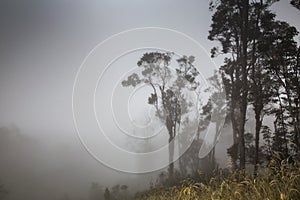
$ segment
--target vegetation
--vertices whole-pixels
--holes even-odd
[[[174,157],[174,139],[177,134],[178,128],[185,114],[189,112],[189,106],[190,104],[185,95],[186,92],[191,91],[195,91],[199,85],[197,78],[199,73],[193,64],[195,58],[192,56],[188,57],[184,56],[176,60],[178,65],[175,68],[176,72],[172,73],[170,66],[172,61],[173,53],[167,52],[168,53],[158,52],[148,52],[150,53],[145,53],[137,63],[138,67],[142,68],[142,72],[140,74],[134,73],[128,76],[127,80],[122,80],[122,85],[126,87],[130,86],[135,87],[142,83],[149,85],[153,90],[148,99],[148,104],[153,105],[156,110],[156,114],[168,130],[169,140],[169,166],[168,170],[169,180],[174,179],[174,163],[173,165]]]
[[[299,167],[300,137],[300,56],[300,48],[295,40],[298,33],[296,28],[283,21],[277,20],[275,14],[269,9],[275,1],[263,0],[256,1],[242,0],[235,1],[221,0],[211,0],[210,9],[213,13],[208,39],[219,43],[219,45],[211,49],[212,58],[221,54],[225,57],[224,63],[210,80],[215,88],[206,104],[199,110],[200,116],[198,123],[198,131],[205,130],[209,121],[216,124],[221,124],[215,116],[226,115],[226,123],[232,127],[233,144],[228,150],[231,166],[233,173],[224,173],[224,169],[219,171],[207,181],[199,179],[194,173],[190,176],[181,172],[180,177],[191,177],[183,181],[181,185],[176,184],[172,187],[166,187],[166,184],[161,184],[146,193],[136,195],[136,199],[283,199],[300,199],[299,189],[300,173]],[[215,97],[222,93],[224,89],[226,93],[226,111],[217,113],[225,105],[221,102],[214,102]],[[251,132],[247,127],[249,119],[253,119],[255,129]],[[209,162],[210,167],[205,169],[205,175],[210,174],[209,170],[215,169],[215,162]],[[273,124],[265,123],[266,115],[273,120]],[[291,1],[292,5],[299,9],[299,1]],[[214,149],[209,154],[210,160],[214,160]],[[198,164],[196,170],[201,169],[200,160],[195,160]],[[219,82],[223,82],[224,86],[216,87]],[[201,145],[195,138],[195,144]],[[195,151],[186,151],[192,155]],[[183,131],[177,134],[187,134]],[[274,154],[278,156],[274,160]]]
[[[210,9],[213,13],[208,39],[220,43],[211,50],[212,57],[222,54],[224,58],[224,63],[214,75],[209,79],[211,95],[207,103],[198,110],[199,116],[195,121],[182,121],[183,128],[175,133],[185,135],[192,131],[189,126],[195,122],[198,126],[197,130],[198,134],[187,153],[179,161],[179,168],[177,176],[184,180],[180,186],[175,181],[171,187],[168,178],[149,191],[141,194],[136,194],[136,199],[251,199],[299,199],[300,195],[299,190],[300,172],[299,168],[300,136],[300,65],[300,48],[295,40],[298,33],[297,29],[286,22],[277,20],[275,15],[270,9],[271,5],[278,1],[262,0],[253,1],[245,0],[230,1],[226,0],[210,0]],[[231,126],[232,132],[233,144],[228,150],[231,166],[233,173],[224,173],[224,169],[219,171],[207,181],[198,177],[195,172],[204,167],[199,164],[204,162],[199,158],[196,149],[203,144],[199,139],[199,133],[207,128],[209,122],[216,124],[216,133],[221,127],[222,114],[226,116],[226,123]],[[163,63],[169,64],[170,58],[163,54],[152,52],[144,55],[138,63],[138,66],[146,66],[143,75],[148,72],[163,76],[159,70],[163,70],[165,66],[153,65],[153,61],[157,62],[153,55],[158,55],[162,58],[167,58]],[[158,108],[156,90],[153,86],[154,92],[149,98],[149,103],[157,106],[158,117],[162,109],[166,113],[173,113],[166,109],[166,104],[172,107],[170,102],[164,102],[164,85],[156,84],[161,91],[163,109]],[[205,175],[210,174],[216,167],[213,148],[206,158],[209,167],[205,168]],[[152,77],[147,79],[141,79],[134,73],[123,85],[135,85],[142,80],[146,83],[151,84]],[[247,130],[248,119],[253,119],[254,131]],[[192,66],[194,57],[186,58],[185,66]],[[226,102],[217,101],[224,90]],[[292,6],[299,9],[299,1],[291,1]],[[266,115],[273,120],[273,124],[265,123]],[[174,176],[174,165],[169,173],[169,179]],[[184,74],[183,78],[194,81],[196,77],[187,77]],[[175,120],[177,124],[181,124],[181,116]],[[185,162],[185,168],[181,168],[181,162]],[[177,93],[176,100],[180,97],[181,93]],[[160,83],[166,83],[162,77]],[[168,89],[174,92],[174,86]],[[170,135],[175,134],[168,129]],[[168,127],[168,120],[166,120],[166,127]],[[127,82],[134,80],[131,84]],[[274,160],[274,155],[278,155]]]
[[[228,150],[235,168],[245,169],[246,165],[250,160],[250,156],[254,155],[252,162],[256,174],[258,166],[261,161],[261,156],[260,139],[262,132],[264,117],[268,115],[275,116],[274,127],[275,125],[275,132],[268,136],[274,145],[271,147],[272,151],[279,152],[285,151],[284,157],[291,156],[291,152],[295,152],[294,148],[287,144],[291,142],[297,146],[296,149],[299,149],[299,106],[298,102],[299,96],[299,48],[294,38],[298,33],[296,29],[285,22],[275,20],[275,14],[271,12],[269,8],[276,1],[253,1],[243,0],[239,1],[211,1],[210,9],[214,11],[211,28],[208,39],[220,42],[220,46],[212,48],[212,58],[222,53],[225,57],[224,64],[220,69],[225,87],[228,101],[228,115],[231,122],[233,134],[233,146]],[[250,134],[254,136],[254,143],[247,148],[246,140],[247,134],[245,128],[247,117],[252,108],[255,116],[255,132]],[[284,149],[277,149],[281,147]]]
[[[185,200],[230,200],[250,200],[254,199],[261,200],[266,199],[295,200],[300,198],[300,190],[299,186],[300,182],[300,167],[299,163],[288,163],[288,160],[279,161],[279,160],[273,159],[265,172],[261,173],[255,178],[244,171],[238,171],[228,174],[222,170],[218,170],[214,177],[213,177],[206,183],[200,182],[196,182],[192,180],[186,180],[181,182],[182,185],[170,187],[158,187],[143,193],[137,194],[135,198],[137,200],[172,200],[176,199]]]

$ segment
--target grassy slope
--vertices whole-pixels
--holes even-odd
[[[204,200],[208,199],[213,200],[275,200],[279,199],[282,200],[300,200],[300,163],[288,164],[284,161],[280,162],[272,161],[266,172],[260,174],[255,178],[244,172],[239,171],[226,176],[223,175],[221,171],[206,184],[199,182],[195,182],[186,180],[182,182],[181,186],[167,187],[158,187],[136,196],[136,200],[173,200],[177,199],[184,200]]]

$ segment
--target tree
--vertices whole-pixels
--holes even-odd
[[[215,8],[215,12],[213,15],[211,29],[209,32],[209,39],[219,41],[222,46],[222,53],[226,54],[230,53],[232,57],[225,59],[225,64],[222,68],[227,76],[225,82],[228,83],[230,92],[231,112],[231,116],[235,118],[237,111],[238,113],[238,120],[232,119],[232,124],[234,132],[234,146],[238,148],[240,164],[241,169],[245,169],[245,140],[244,136],[245,132],[246,115],[248,103],[248,94],[249,90],[248,85],[248,61],[249,53],[248,51],[249,37],[248,33],[249,29],[249,15],[250,9],[249,0],[244,0],[232,1],[223,0],[219,1],[211,2],[211,9]],[[218,49],[216,47],[212,49],[212,55],[216,55]]]
[[[198,155],[199,153],[199,147],[203,144],[203,140],[199,137],[199,134],[196,134],[196,138],[194,133],[198,131],[198,130],[194,128],[199,126],[199,121],[196,119],[191,120],[187,119],[182,122],[182,132],[179,143],[184,142],[191,141],[192,139],[192,142],[188,149],[182,155],[178,161],[179,163],[180,177],[177,177],[183,179],[187,177],[193,176],[194,177],[197,175],[198,171],[201,167],[200,164],[200,160]]]
[[[153,90],[148,99],[148,103],[156,108],[156,115],[164,124],[168,131],[169,139],[169,165],[168,172],[170,181],[173,179],[174,169],[173,159],[174,155],[174,144],[172,141],[175,137],[177,133],[177,130],[181,122],[181,118],[188,112],[189,103],[184,94],[187,91],[192,91],[196,90],[199,84],[197,81],[197,77],[199,73],[193,64],[195,58],[192,56],[188,57],[184,56],[176,60],[178,65],[175,69],[176,70],[175,74],[172,72],[170,64],[171,64],[173,54],[168,52],[167,53],[157,52],[150,52],[143,55],[137,63],[137,66],[141,68],[142,70],[140,74],[134,73],[128,76],[127,80],[122,81],[122,85],[126,87],[130,86],[135,87],[138,85],[143,83],[149,85]]]
[[[249,39],[252,44],[250,51],[251,59],[250,57],[249,90],[249,103],[252,105],[255,117],[255,136],[254,167],[254,175],[256,175],[260,161],[260,147],[259,147],[261,131],[263,126],[263,119],[265,115],[268,111],[270,107],[270,101],[273,94],[272,87],[272,76],[265,65],[265,61],[269,59],[264,57],[264,53],[260,47],[266,38],[265,34],[266,36],[271,29],[270,23],[271,25],[274,20],[275,16],[272,12],[267,9],[271,4],[262,2],[253,3],[252,7],[253,11],[250,14],[250,21],[254,22],[252,26],[250,26],[250,35]]]
[[[268,71],[272,76],[274,94],[272,98],[272,101],[277,104],[272,110],[271,114],[275,114],[276,119],[274,123],[275,127],[275,134],[274,141],[277,145],[276,149],[284,144],[283,156],[289,156],[289,151],[299,151],[300,145],[299,139],[300,135],[299,126],[299,110],[300,88],[300,78],[299,55],[300,51],[294,38],[298,33],[295,27],[290,26],[288,23],[279,21],[273,21],[273,23],[269,23],[269,34],[265,34],[265,39],[261,45],[262,53],[266,58],[265,63]],[[289,147],[292,141],[295,147]],[[278,142],[283,142],[280,146]],[[275,31],[276,35],[273,35]]]
[[[90,189],[89,196],[90,194],[89,199],[92,200],[99,200],[103,199],[103,187],[96,182],[92,182]]]
[[[223,73],[223,79],[229,103],[229,112],[232,124],[233,134],[233,145],[228,151],[232,158],[235,167],[238,159],[241,170],[245,167],[246,162],[245,153],[245,132],[246,116],[249,104],[249,102],[252,106],[255,114],[256,127],[255,134],[255,172],[259,161],[259,139],[261,131],[264,110],[270,98],[270,84],[265,84],[269,82],[272,76],[266,68],[265,63],[266,58],[262,52],[265,46],[261,45],[266,39],[272,28],[275,15],[269,11],[269,6],[278,0],[262,0],[258,1],[240,0],[234,1],[223,0],[219,1],[211,1],[210,8],[215,11],[213,15],[211,28],[208,39],[219,41],[221,45],[221,51],[216,46],[211,51],[213,57],[219,54],[225,54],[224,64],[220,69]],[[271,32],[273,36],[277,33]]]
[[[120,185],[118,184],[112,187],[111,188],[111,192],[108,191],[110,190],[105,191],[105,194],[109,194],[110,199],[115,200],[127,200],[131,199],[131,198],[129,194],[127,188],[128,190],[128,186],[126,185]]]
[[[296,8],[300,10],[300,0],[291,0],[291,2],[290,3]]]
[[[109,189],[107,188],[106,187],[104,194],[105,195],[103,195],[105,200],[111,200],[110,193]]]
[[[204,91],[209,94],[210,94],[209,98],[206,104],[202,107],[202,111],[200,121],[202,128],[206,129],[210,125],[215,125],[215,132],[208,137],[213,137],[213,142],[208,147],[205,140],[204,143],[201,147],[201,151],[203,147],[209,150],[208,159],[210,169],[214,170],[216,168],[215,157],[215,147],[217,143],[225,120],[227,108],[226,95],[224,86],[222,82],[222,77],[220,71],[215,71],[213,75],[209,79],[208,77],[208,82],[210,86]]]

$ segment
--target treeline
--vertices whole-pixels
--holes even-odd
[[[227,109],[228,117],[232,127],[233,137],[233,145],[228,151],[231,158],[234,169],[245,169],[246,164],[254,164],[254,174],[257,173],[258,166],[265,161],[270,160],[275,153],[279,154],[284,160],[286,158],[295,159],[299,157],[300,142],[299,104],[300,94],[300,67],[299,63],[300,55],[300,48],[294,38],[299,34],[296,28],[283,21],[276,20],[276,15],[270,10],[270,6],[276,1],[263,0],[257,1],[242,0],[236,1],[230,1],[222,0],[220,1],[211,1],[210,8],[213,12],[211,28],[209,32],[208,39],[219,42],[220,46],[214,47],[211,51],[213,57],[223,53],[224,57],[224,65],[220,67],[219,73],[220,73],[223,81],[228,103]],[[250,112],[254,113],[255,127],[255,133],[249,133],[245,131],[245,126]],[[271,116],[273,119],[273,125],[263,123],[266,116]],[[293,5],[297,6],[300,2],[292,1]]]
[[[220,44],[210,50],[212,58],[220,55],[224,57],[224,63],[214,75],[208,80],[211,86],[208,90],[212,92],[207,104],[202,106],[199,121],[195,122],[188,121],[182,124],[183,128],[182,133],[184,135],[190,132],[191,123],[198,123],[198,132],[205,130],[210,122],[216,123],[216,133],[223,125],[222,121],[225,117],[225,126],[231,128],[233,144],[227,151],[230,158],[229,169],[241,175],[231,174],[227,167],[224,172],[228,175],[223,179],[212,172],[218,168],[215,159],[215,148],[203,159],[199,159],[198,154],[199,148],[204,142],[197,136],[188,150],[178,161],[179,166],[177,174],[178,180],[170,186],[167,176],[162,174],[160,178],[165,177],[162,182],[148,192],[139,194],[138,199],[170,199],[174,198],[185,199],[211,198],[215,195],[221,195],[215,199],[246,199],[255,197],[259,199],[270,198],[291,199],[300,197],[297,189],[299,182],[299,173],[298,169],[300,153],[300,47],[296,40],[298,33],[297,29],[284,21],[277,20],[275,13],[271,11],[271,5],[279,0],[239,0],[235,1],[223,0],[211,0],[209,8],[213,13],[208,39]],[[180,182],[181,177],[196,180],[193,184],[183,187]],[[295,8],[300,9],[300,1],[294,0],[290,2]],[[260,169],[269,169],[268,174],[259,174]],[[203,170],[206,177],[199,176],[199,169]],[[221,181],[216,184],[210,182],[217,179]],[[245,175],[245,169],[251,174]],[[224,102],[222,94],[226,94]],[[223,190],[225,185],[228,190]],[[253,129],[249,129],[249,124]]]
[[[215,126],[214,141],[217,141],[225,120],[225,124],[230,125],[234,144],[227,150],[231,160],[230,166],[234,170],[249,168],[253,164],[254,176],[263,164],[267,164],[274,154],[279,155],[283,159],[289,158],[291,162],[299,157],[300,141],[299,121],[300,95],[300,69],[299,65],[300,49],[295,39],[298,34],[297,29],[286,22],[277,20],[274,12],[270,9],[275,0],[239,0],[235,1],[223,0],[211,0],[209,8],[213,13],[208,39],[217,42],[217,46],[211,49],[211,56],[215,57],[221,54],[224,58],[224,63],[219,69],[208,81],[210,86],[207,90],[210,95],[208,102],[196,111],[199,115],[195,119],[190,118],[188,113],[196,107],[200,102],[191,104],[185,95],[188,92],[200,92],[199,73],[194,65],[195,57],[191,56],[183,56],[176,60],[175,75],[170,67],[174,54],[170,53],[154,52],[145,53],[137,63],[138,67],[143,68],[141,74],[134,73],[121,83],[125,87],[134,87],[143,83],[149,85],[153,90],[147,102],[156,109],[156,114],[167,128],[169,137],[169,160],[172,161],[174,157],[174,146],[172,142],[176,135],[179,135],[179,152],[183,151],[183,147],[191,138],[195,138],[186,153],[176,163],[170,162],[168,172],[163,180],[164,184],[172,184],[185,177],[196,176],[198,169],[204,168],[207,174],[216,168],[215,155],[215,148],[209,149],[216,143],[208,144],[199,136],[212,122]],[[203,149],[208,149],[209,153],[203,160],[199,159],[198,153],[201,146],[200,155]],[[250,120],[254,121],[254,131],[246,129]],[[299,1],[291,1],[292,5],[299,9]],[[274,121],[266,123],[266,117]]]

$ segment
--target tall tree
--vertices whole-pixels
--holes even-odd
[[[210,8],[215,11],[213,15],[211,28],[208,39],[219,41],[221,45],[221,50],[217,47],[212,48],[212,57],[221,54],[225,54],[224,64],[220,69],[223,73],[223,78],[229,103],[229,111],[231,119],[233,131],[233,145],[228,151],[232,158],[235,167],[237,160],[239,160],[239,166],[241,169],[245,168],[246,161],[245,156],[245,132],[246,116],[249,104],[252,105],[255,115],[255,166],[254,171],[257,171],[257,166],[259,162],[259,144],[263,118],[263,114],[266,113],[266,107],[272,95],[271,88],[272,84],[269,83],[274,76],[265,64],[271,59],[264,55],[268,50],[266,43],[270,42],[269,45],[274,46],[272,42],[277,34],[274,29],[276,29],[275,16],[269,9],[272,4],[278,0],[261,0],[257,1],[241,0],[234,1],[224,0],[218,1],[211,1]],[[287,38],[286,44],[293,44]],[[286,29],[281,30],[281,32],[285,31]]]
[[[234,146],[238,146],[239,158],[239,167],[244,170],[245,166],[245,131],[246,115],[248,103],[248,91],[249,93],[248,84],[248,48],[249,38],[248,34],[249,28],[249,0],[240,0],[234,1],[222,0],[220,1],[211,2],[211,8],[215,8],[215,11],[213,15],[211,29],[209,32],[209,39],[219,41],[222,46],[222,53],[227,54],[231,53],[231,58],[226,58],[223,68],[224,71],[227,76],[225,82],[229,85],[231,108],[231,115],[235,118],[237,111],[238,113],[238,120],[232,119],[232,124],[234,132]],[[214,56],[217,52],[217,48],[213,48],[212,52]]]
[[[189,112],[188,109],[189,105],[183,91],[193,91],[197,89],[199,85],[197,78],[199,73],[193,64],[195,58],[192,56],[188,57],[184,56],[176,60],[178,65],[175,67],[175,74],[171,69],[171,63],[173,54],[168,52],[167,53],[157,52],[151,52],[149,53],[145,53],[137,63],[137,64],[142,70],[140,74],[134,73],[128,76],[127,80],[122,81],[122,85],[125,87],[131,86],[135,87],[139,84],[143,83],[149,85],[153,90],[148,99],[148,103],[156,108],[156,116],[158,116],[165,125],[168,131],[169,139],[169,166],[168,170],[169,176],[169,180],[172,181],[174,172],[174,166],[173,162],[174,156],[174,142],[172,142],[176,135],[183,115]]]
[[[268,70],[272,75],[274,89],[276,93],[273,100],[278,106],[273,108],[273,112],[276,116],[276,124],[277,134],[282,135],[285,142],[288,135],[289,133],[292,139],[290,142],[294,143],[298,152],[300,147],[299,136],[300,138],[299,125],[299,110],[300,88],[300,78],[299,55],[299,47],[297,47],[297,42],[293,39],[298,33],[295,27],[290,26],[288,23],[279,21],[273,21],[273,23],[269,24],[269,34],[266,34],[265,39],[261,46],[263,50],[262,54],[268,58],[264,60]],[[288,153],[286,149],[286,157]]]
[[[220,71],[215,71],[213,75],[214,76],[209,77],[208,80],[210,87],[208,87],[205,91],[211,94],[209,98],[207,104],[202,107],[201,120],[202,126],[205,125],[204,128],[208,128],[205,126],[208,126],[210,121],[210,125],[214,125],[215,129],[215,132],[210,135],[209,137],[213,137],[213,143],[210,143],[211,147],[208,147],[210,150],[208,157],[209,157],[210,168],[214,170],[216,168],[215,157],[215,147],[218,141],[218,139],[220,135],[221,130],[225,121],[226,113],[226,102],[226,95],[224,86],[222,82],[222,78],[220,73],[218,72]],[[205,145],[204,143],[201,148]]]
[[[260,136],[263,125],[263,120],[264,116],[268,111],[270,107],[270,102],[272,94],[272,75],[267,69],[265,65],[265,58],[263,53],[260,48],[261,43],[264,43],[265,37],[268,33],[270,27],[270,23],[274,22],[275,16],[269,9],[271,3],[261,1],[252,3],[251,7],[250,18],[251,25],[249,31],[249,39],[251,43],[250,50],[250,58],[249,99],[249,103],[252,105],[255,116],[255,138],[254,169],[254,175],[256,175],[260,161],[259,155],[260,153]]]

